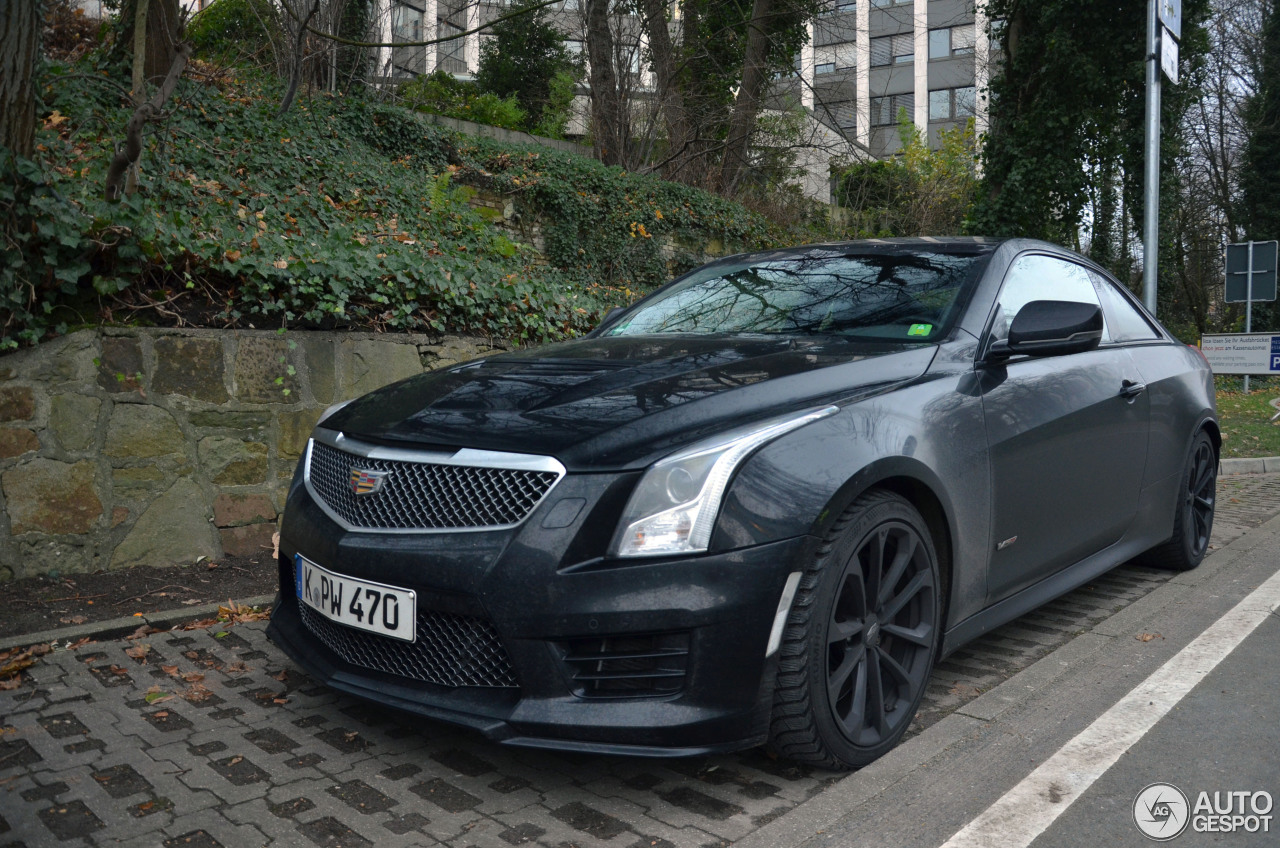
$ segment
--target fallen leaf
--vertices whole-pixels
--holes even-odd
[[[174,665],[166,665],[160,667],[163,672],[172,676],[177,676],[178,672],[178,666]]]
[[[187,599],[182,601],[182,605],[189,605],[187,606],[196,605],[201,603],[200,599]]]
[[[7,691],[15,689],[21,684],[21,676],[16,674],[14,676],[4,679],[0,679],[0,691]]]
[[[146,643],[139,643],[125,650],[126,655],[136,660],[143,660],[151,650],[151,646]]]
[[[60,623],[67,624],[82,624],[87,621],[87,617],[83,615],[76,615],[60,619]]]
[[[169,712],[165,710],[161,710],[156,712],[152,714],[153,717],[163,719],[169,717]]]
[[[190,672],[182,675],[182,678],[185,682],[192,683],[198,682],[204,679],[205,675],[203,673],[195,672]]]
[[[1147,633],[1143,632],[1135,637],[1139,641],[1144,642],[1149,642],[1157,638],[1164,639],[1163,635],[1156,633]]]
[[[154,693],[148,693],[145,697],[146,702],[150,705],[151,704],[161,703],[173,699],[173,694],[162,692],[156,692]]]

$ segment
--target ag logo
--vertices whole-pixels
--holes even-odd
[[[373,494],[379,491],[384,483],[384,478],[391,472],[385,471],[373,471],[354,468],[350,468],[349,484],[352,491],[356,496]]]
[[[1190,811],[1186,796],[1175,786],[1165,783],[1155,783],[1144,788],[1135,798],[1133,812],[1135,824],[1144,835],[1156,841],[1166,841],[1175,838],[1184,831],[1190,818]]]

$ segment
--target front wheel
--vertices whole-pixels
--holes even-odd
[[[1195,435],[1182,477],[1175,511],[1173,534],[1169,540],[1147,552],[1139,559],[1143,564],[1180,571],[1193,569],[1201,563],[1207,553],[1216,506],[1216,480],[1218,457],[1209,435],[1203,429]]]
[[[940,641],[940,583],[936,552],[923,518],[907,500],[891,492],[873,491],[858,498],[835,524],[811,566],[805,571],[783,636],[770,732],[771,746],[782,756],[834,770],[866,766],[895,746],[904,735],[921,701]]]

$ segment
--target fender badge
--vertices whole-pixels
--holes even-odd
[[[1000,542],[996,546],[996,551],[1001,551],[1013,545],[1017,541],[1018,537],[1016,535]]]

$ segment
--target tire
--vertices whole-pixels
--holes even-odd
[[[833,526],[810,566],[804,572],[783,636],[770,728],[770,745],[781,757],[837,771],[865,766],[893,748],[905,733],[920,704],[940,642],[941,626],[939,569],[934,545],[921,514],[905,499],[888,491],[873,491],[860,496]]]
[[[1201,429],[1193,440],[1186,465],[1183,471],[1175,511],[1173,535],[1167,541],[1143,554],[1138,561],[1143,564],[1165,569],[1183,571],[1195,568],[1203,561],[1208,548],[1216,505],[1216,477],[1218,460],[1216,451],[1208,434]]]

